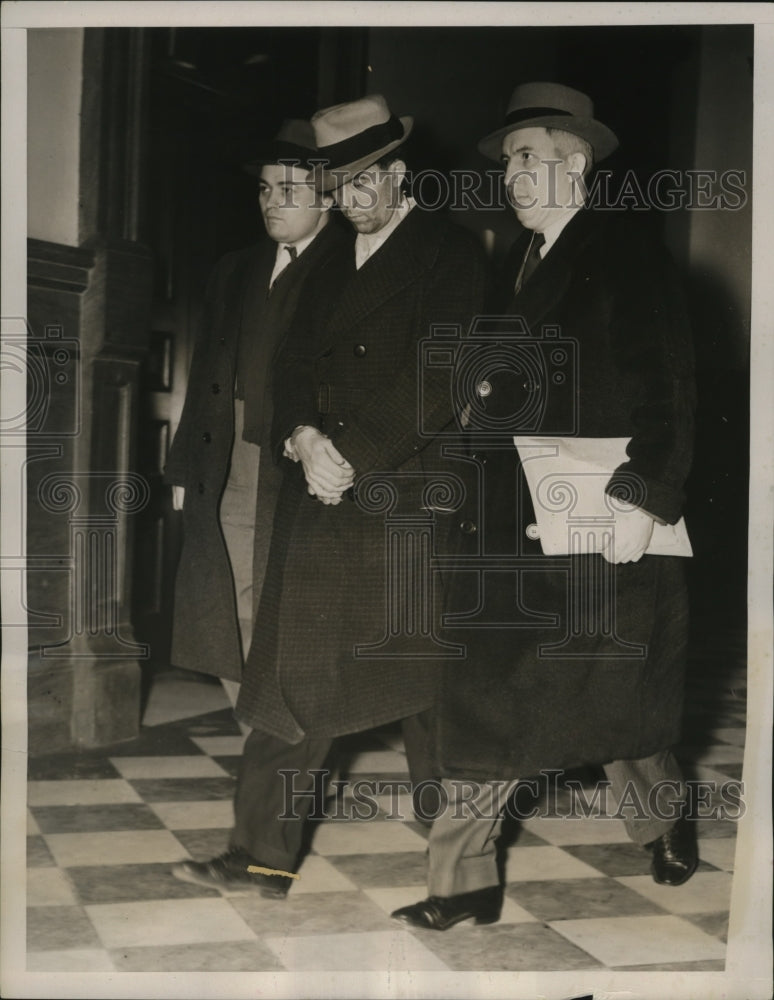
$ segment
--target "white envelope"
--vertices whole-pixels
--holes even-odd
[[[519,453],[535,511],[539,536],[544,555],[587,554],[600,551],[613,529],[616,514],[626,509],[626,504],[603,492],[615,469],[628,460],[626,448],[631,438],[574,438],[531,436],[516,436],[514,441]],[[689,557],[693,554],[685,523],[683,518],[675,525],[663,525],[655,522],[652,537],[646,553]]]

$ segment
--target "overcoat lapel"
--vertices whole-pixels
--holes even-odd
[[[422,216],[422,210],[418,207],[413,209],[375,254],[358,270],[354,270],[354,249],[352,273],[332,314],[329,326],[333,329],[345,329],[359,322],[370,313],[377,310],[388,300],[403,293],[408,286],[421,279],[437,249],[438,238],[435,226]]]
[[[538,335],[538,325],[552,312],[556,303],[562,301],[577,269],[579,261],[583,261],[583,247],[590,241],[596,220],[590,210],[581,210],[567,225],[549,252],[519,293],[512,298],[508,312],[524,317],[533,335]]]

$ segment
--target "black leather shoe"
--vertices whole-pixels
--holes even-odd
[[[232,890],[255,889],[265,898],[285,898],[292,882],[289,876],[249,872],[248,866],[266,867],[240,848],[232,848],[221,855],[205,862],[184,861],[172,867],[172,874],[179,880],[212,888]]]
[[[502,904],[502,890],[498,885],[448,897],[432,896],[420,902],[398,909],[391,914],[392,918],[415,927],[443,931],[462,921],[473,919],[476,924],[490,924],[499,921]]]
[[[694,824],[682,817],[675,823],[673,827],[660,837],[646,846],[653,854],[651,870],[654,881],[659,884],[677,886],[685,883],[694,873],[698,864],[698,852]]]

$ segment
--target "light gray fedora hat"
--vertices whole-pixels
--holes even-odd
[[[506,112],[505,125],[482,139],[478,145],[480,152],[499,163],[502,158],[502,142],[505,136],[517,130],[533,127],[553,128],[563,130],[582,138],[591,144],[596,163],[611,154],[618,146],[618,140],[612,130],[594,118],[594,108],[592,100],[580,91],[557,83],[534,82],[517,86],[513,92]]]
[[[413,127],[413,116],[393,116],[383,95],[376,94],[354,101],[333,106],[316,112],[311,119],[317,145],[319,162],[315,168],[315,186],[320,190],[332,190],[348,180],[355,174],[398,147],[409,135]]]

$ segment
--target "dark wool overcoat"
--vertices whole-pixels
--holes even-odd
[[[234,438],[234,392],[238,355],[241,350],[245,393],[245,437],[261,447],[253,569],[256,594],[260,590],[267,554],[276,498],[282,478],[270,453],[271,383],[269,376],[273,356],[293,317],[309,274],[343,245],[351,245],[351,235],[345,227],[329,223],[302,254],[280,274],[269,292],[277,244],[268,239],[253,247],[226,255],[216,266],[208,284],[203,315],[193,355],[184,407],[165,470],[165,482],[186,487],[183,514],[183,541],[176,581],[171,659],[175,665],[239,681],[243,663],[231,567],[219,520],[219,505],[227,481]]]
[[[534,511],[512,440],[513,433],[571,435],[592,438],[631,438],[627,460],[601,489],[632,501],[662,522],[674,523],[680,518],[692,449],[694,399],[692,349],[682,296],[666,251],[625,216],[582,210],[572,218],[519,294],[511,296],[504,326],[516,330],[521,317],[529,336],[514,356],[483,347],[471,384],[476,389],[465,462],[470,484],[459,518],[452,521],[460,556],[448,595],[449,637],[466,645],[466,658],[449,662],[444,671],[438,716],[438,754],[445,775],[485,779],[527,777],[544,769],[641,758],[674,744],[679,737],[683,696],[687,611],[682,558],[646,555],[637,563],[610,565],[599,554],[545,557],[535,536]],[[531,235],[527,232],[515,247],[507,271],[511,289]]]
[[[405,556],[403,575],[389,577],[395,554],[386,541],[391,528],[413,530],[423,537],[434,504],[424,489],[441,466],[434,435],[452,419],[450,363],[425,368],[420,358],[434,324],[466,328],[485,300],[486,261],[477,239],[438,215],[415,207],[358,271],[351,251],[343,267],[334,261],[316,271],[275,368],[275,439],[278,447],[297,425],[315,425],[329,435],[357,473],[355,486],[339,505],[326,505],[308,495],[300,466],[282,458],[287,473],[277,507],[266,579],[236,711],[241,721],[295,743],[306,736],[333,736],[365,729],[427,709],[433,699],[439,652],[424,621],[405,620],[404,604],[429,610],[434,595],[413,590],[431,587],[430,552],[421,546]]]

